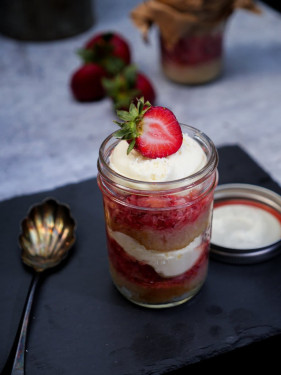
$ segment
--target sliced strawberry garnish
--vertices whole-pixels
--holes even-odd
[[[182,132],[178,122],[174,114],[167,108],[156,106],[157,107],[152,107],[145,113],[141,122],[142,130],[140,135],[136,139],[135,148],[144,156],[151,158],[160,158],[165,157],[174,153],[179,149],[182,143]]]
[[[175,116],[168,108],[157,106],[152,107],[149,102],[144,103],[143,97],[142,99],[138,99],[137,107],[133,102],[130,106],[129,112],[125,111],[117,111],[118,115],[123,122],[114,121],[122,128],[114,134],[118,138],[127,140],[129,142],[128,153],[134,148],[138,150],[143,156],[150,158],[161,158],[176,153],[181,146],[183,138],[181,128]]]

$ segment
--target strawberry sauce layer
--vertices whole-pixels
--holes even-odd
[[[121,225],[130,227],[131,229],[142,230],[146,228],[157,230],[162,230],[179,229],[183,227],[188,223],[192,223],[196,221],[202,213],[209,211],[212,203],[212,195],[209,195],[194,203],[191,203],[192,199],[191,195],[185,196],[176,196],[168,195],[159,197],[151,196],[146,196],[130,195],[123,198],[125,204],[119,204],[110,199],[105,198],[105,205],[108,211],[110,221]],[[169,210],[161,210],[161,208],[166,208],[169,207]],[[155,207],[155,211],[150,209]],[[147,207],[151,210],[146,210]]]
[[[108,234],[107,238],[108,242],[109,256],[110,261],[115,270],[125,278],[132,283],[154,289],[169,289],[170,287],[181,286],[196,277],[201,267],[206,265],[208,258],[209,242],[203,242],[204,249],[201,256],[193,267],[182,274],[178,276],[169,278],[162,277],[149,265],[140,262],[133,258],[123,250],[121,246],[113,239]]]
[[[161,40],[161,45],[162,59],[167,62],[170,61],[176,64],[181,65],[195,65],[209,62],[222,56],[222,50],[223,36],[221,32],[217,33],[208,35],[188,36],[179,40],[172,50],[167,50]]]

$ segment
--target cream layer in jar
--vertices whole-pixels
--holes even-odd
[[[148,250],[140,243],[131,237],[123,233],[110,231],[109,229],[108,234],[122,247],[125,252],[138,261],[148,264],[160,275],[164,277],[173,277],[178,276],[191,269],[198,260],[204,251],[204,247],[202,245],[202,236],[199,236],[192,241],[189,245],[181,249],[167,252],[161,252],[154,250]]]

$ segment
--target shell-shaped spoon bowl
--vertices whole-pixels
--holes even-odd
[[[75,241],[75,233],[76,225],[74,220],[71,215],[69,207],[64,204],[58,203],[54,198],[48,198],[41,203],[33,206],[21,223],[21,232],[19,236],[19,243],[22,249],[21,257],[23,262],[34,269],[35,271],[28,294],[18,332],[15,338],[14,344],[1,375],[24,375],[25,371],[25,347],[28,323],[36,287],[38,284],[39,278],[44,270],[58,265],[66,256],[69,250]]]
[[[69,207],[64,204],[59,203],[52,198],[48,198],[40,204],[33,206],[28,213],[27,217],[25,217],[21,224],[22,231],[19,237],[19,242],[22,249],[22,261],[27,265],[33,268],[38,272],[41,272],[48,268],[56,266],[64,259],[75,240],[75,229],[76,225],[74,220],[71,215]]]

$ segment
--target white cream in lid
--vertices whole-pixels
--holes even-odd
[[[216,245],[232,249],[253,249],[268,246],[280,240],[281,240],[281,223],[279,219],[264,206],[245,201],[241,203],[236,203],[233,201],[215,207],[213,215],[212,234],[212,243]]]

